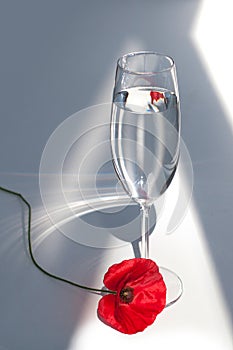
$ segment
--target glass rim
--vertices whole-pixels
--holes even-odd
[[[156,75],[170,70],[175,67],[175,63],[173,58],[170,56],[169,55],[153,51],[134,51],[136,52],[132,52],[125,54],[119,58],[118,58],[117,62],[117,66],[124,71],[129,74],[138,75]],[[167,60],[170,62],[170,66],[166,68],[160,70],[148,72],[144,72],[134,71],[123,67],[122,62],[122,61],[128,57],[130,57],[137,56],[145,54],[152,55],[163,57],[168,59]]]

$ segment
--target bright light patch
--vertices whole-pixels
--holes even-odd
[[[188,197],[185,202],[190,204],[183,221],[178,223],[176,235],[166,235],[167,221],[161,217],[151,238],[151,258],[180,273],[185,286],[184,294],[176,306],[169,308],[162,313],[155,324],[140,334],[134,335],[129,337],[119,333],[100,322],[96,316],[96,309],[99,298],[94,299],[92,294],[87,301],[84,309],[82,322],[78,324],[74,332],[67,350],[80,349],[84,350],[99,346],[108,347],[112,350],[128,347],[137,350],[147,347],[147,348],[170,349],[178,346],[180,350],[208,349],[217,350],[221,349],[228,350],[232,349],[231,324],[230,319],[219,282],[212,261],[197,210]],[[233,5],[232,0],[222,0],[221,4],[212,0],[204,0],[201,4],[193,30],[192,36],[211,80],[233,128],[233,117],[230,107],[233,93],[230,84],[229,74],[231,73],[230,62],[233,55],[230,51],[228,45],[231,45],[231,16]],[[176,177],[171,185],[172,190],[166,204],[163,213],[172,213],[174,204],[179,194],[179,185],[186,191],[189,186],[187,172],[181,169],[180,178]],[[104,99],[112,88],[112,71],[110,71],[99,90],[95,102]],[[119,54],[143,48],[138,42],[133,46],[132,41],[128,40],[129,44],[125,45]],[[116,261],[118,257],[122,260],[124,253],[119,249],[114,252]],[[105,264],[112,264],[112,256],[106,251]],[[125,253],[132,254],[131,250],[127,251],[128,247],[124,247]],[[100,272],[95,282],[99,283]],[[164,203],[158,203],[162,207]],[[182,254],[181,259],[178,254]]]
[[[207,0],[203,0],[200,6],[200,10],[196,17],[192,32],[192,38],[197,49],[198,50],[210,79],[213,84],[219,98],[219,101],[224,111],[233,130],[233,117],[232,108],[233,92],[232,85],[233,71],[232,67],[233,57],[232,43],[233,23],[232,18],[233,8],[233,4],[232,0],[223,0],[219,1]]]

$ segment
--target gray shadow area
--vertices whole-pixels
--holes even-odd
[[[143,50],[153,50],[163,52],[173,56],[177,64],[183,121],[182,134],[192,158],[195,184],[193,198],[230,314],[233,319],[233,283],[231,268],[233,264],[232,248],[233,244],[231,210],[233,202],[232,176],[233,172],[232,151],[233,146],[232,132],[221,104],[198,53],[191,40],[190,32],[201,2],[197,0],[154,1],[143,2],[137,1],[71,1],[10,1],[0,3],[0,36],[1,40],[0,91],[1,98],[0,111],[1,124],[0,133],[0,173],[25,175],[23,184],[5,175],[1,185],[23,193],[30,201],[32,195],[39,196],[39,189],[28,183],[27,174],[38,174],[40,160],[43,149],[51,133],[66,117],[83,108],[98,102],[111,101],[116,59],[126,51]],[[0,320],[0,333],[1,345],[10,350],[22,348],[35,350],[43,348],[62,350],[67,349],[76,327],[82,323],[82,317],[88,305],[88,297],[84,292],[49,279],[34,268],[25,252],[25,245],[22,239],[22,208],[7,196],[1,194],[1,226],[0,275],[1,279],[0,300],[1,313]],[[94,284],[96,271],[91,268],[103,262],[106,251],[76,246],[76,253],[80,248],[80,254],[71,253],[71,242],[58,236],[53,251],[61,254],[45,263],[55,272],[66,272],[69,277],[79,274],[80,280],[90,285]],[[79,270],[64,271],[63,263],[68,252],[73,259],[73,268],[79,258]],[[48,257],[54,237],[50,236],[42,246],[44,254],[37,250],[38,258]],[[104,80],[109,73],[112,85]],[[86,266],[88,258],[90,270],[87,274]]]
[[[25,232],[27,219],[27,211],[20,201],[13,196],[1,192],[0,197],[1,208],[0,261],[0,274],[1,278],[0,299],[1,310],[0,325],[0,333],[1,345],[8,349],[15,349],[19,348],[30,349],[40,349],[43,344],[47,348],[52,348],[65,349],[70,336],[70,332],[77,320],[82,314],[82,306],[85,302],[88,296],[85,292],[74,287],[68,286],[53,280],[49,278],[39,271],[32,263],[28,255],[26,248]]]

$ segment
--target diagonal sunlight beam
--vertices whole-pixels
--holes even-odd
[[[209,0],[202,1],[191,33],[191,37],[196,48],[205,66],[206,71],[219,97],[219,102],[223,111],[225,112],[228,122],[233,132],[233,123],[232,102],[233,98],[232,79],[233,78],[232,69],[233,52],[232,48],[232,33],[233,29],[232,22],[233,2],[230,0],[215,1]]]
[[[196,349],[201,343],[206,348],[211,346],[215,350],[222,348],[223,343],[221,336],[223,333],[224,343],[228,350],[231,348],[230,330],[231,328],[229,318],[216,273],[213,266],[208,246],[204,238],[204,230],[195,204],[191,202],[187,212],[175,235],[166,236],[168,216],[163,222],[163,216],[157,224],[156,231],[152,236],[152,245],[155,249],[156,261],[173,268],[175,271],[182,272],[182,276],[186,287],[185,293],[179,305],[179,311],[181,315],[186,315],[187,311],[191,316],[188,324],[184,326],[184,320],[176,315],[174,310],[173,318],[169,319],[168,314],[162,318],[157,331],[153,328],[146,333],[146,337],[157,346],[167,349],[174,345],[174,341],[181,344],[180,348]],[[125,346],[125,339],[107,329],[105,325],[99,323],[97,319],[90,322],[92,315],[91,307],[96,308],[96,301],[91,299],[86,310],[85,318],[82,323],[81,330],[77,329],[74,333],[69,345],[69,350],[73,350],[78,348],[91,347],[92,339],[104,339],[104,343],[111,343],[111,350],[118,349]],[[112,73],[109,71],[95,98],[96,103],[100,101],[111,92],[113,82],[111,81]],[[122,53],[144,49],[140,42],[134,42],[128,39],[123,46],[119,53],[119,57]],[[139,334],[134,338],[130,338],[131,346],[136,350],[145,345],[145,339],[144,334]],[[182,187],[182,191],[186,191],[187,175],[186,169],[181,169],[180,174],[180,182]],[[176,202],[176,197],[178,194],[174,187],[170,198],[171,202]],[[105,262],[111,264],[113,260],[109,253],[105,257]],[[180,246],[184,248],[181,259],[177,256]],[[164,213],[170,215],[172,208],[165,207]],[[115,254],[114,258],[121,257],[119,250]],[[112,342],[113,337],[117,337],[117,342]],[[200,318],[200,310],[202,310],[202,314]],[[219,328],[219,322],[221,325],[221,331]],[[190,272],[191,270],[192,278],[190,278]],[[178,185],[175,182],[172,186]],[[129,253],[126,248],[125,253]],[[172,308],[169,313],[173,312]],[[88,336],[92,333],[92,337]]]

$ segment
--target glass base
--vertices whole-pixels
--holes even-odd
[[[162,267],[160,267],[159,270],[162,275],[167,288],[167,294],[166,307],[168,307],[172,305],[177,301],[179,300],[183,293],[183,284],[179,276],[174,272],[166,268]]]

